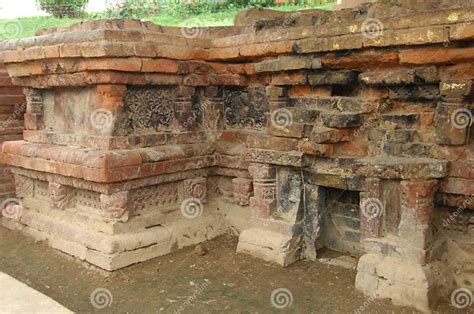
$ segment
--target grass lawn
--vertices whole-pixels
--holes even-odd
[[[0,40],[31,37],[35,35],[36,31],[43,28],[64,27],[92,18],[82,19],[59,19],[47,16],[37,16],[33,17],[28,17],[12,19],[0,19]],[[172,26],[226,26],[233,25],[234,18],[238,11],[237,9],[214,13],[205,13],[196,15],[189,17],[179,17],[163,14],[147,18],[142,20],[152,21],[157,24]],[[329,9],[333,4],[322,6],[280,6],[269,9],[285,11],[289,11],[305,9]]]

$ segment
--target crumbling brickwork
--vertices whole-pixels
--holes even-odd
[[[123,20],[94,21],[43,33],[42,37],[1,43],[4,60],[15,85],[23,86],[28,103],[23,141],[4,142],[1,159],[13,169],[19,201],[18,214],[1,221],[5,226],[22,229],[49,242],[51,246],[111,271],[220,235],[231,226],[240,233],[237,250],[286,266],[303,258],[315,260],[322,245],[361,256],[355,287],[374,297],[389,297],[396,303],[426,310],[441,296],[464,284],[472,288],[472,251],[474,192],[472,129],[474,6],[441,3],[437,11],[430,5],[402,0],[371,4],[339,12],[316,11],[269,14],[270,19],[256,19],[257,14],[241,13],[234,27],[184,29],[163,27],[144,22]]]

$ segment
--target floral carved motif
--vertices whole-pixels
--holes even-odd
[[[155,88],[153,87],[141,88],[134,87],[136,88],[130,88],[125,95],[124,100],[125,121],[123,127],[131,131],[148,131],[152,130],[157,131],[164,131],[169,130],[173,122],[175,109],[174,110],[175,93],[173,89],[165,88]]]
[[[193,179],[183,180],[183,193],[184,199],[189,198],[194,198],[199,199],[204,202],[206,201],[207,197],[207,182],[206,178],[197,178]]]
[[[249,88],[244,91],[225,91],[224,94],[225,118],[226,124],[231,127],[237,127],[242,128],[246,127],[257,128],[265,127],[267,119],[265,115],[269,110],[269,103],[265,93],[265,88]]]

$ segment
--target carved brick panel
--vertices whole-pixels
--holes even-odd
[[[269,103],[264,88],[249,88],[245,90],[234,91],[228,90],[224,92],[225,122],[228,127],[244,128],[248,127],[253,128],[261,128],[265,127],[267,120],[266,114],[269,112]]]
[[[50,205],[54,208],[58,209],[63,210],[70,206],[71,201],[72,197],[71,189],[67,186],[61,184],[50,182],[49,181],[48,190],[48,194],[50,202]]]
[[[107,194],[100,194],[100,202],[101,210],[103,215],[106,219],[110,219],[124,221],[128,221],[129,197],[129,191],[121,191],[109,195]]]
[[[33,196],[34,190],[34,180],[27,177],[19,175],[15,175],[15,182],[16,194],[18,198],[30,197]]]
[[[249,205],[249,201],[251,194],[252,196],[253,187],[252,180],[248,179],[240,178],[234,178],[233,180],[232,178],[233,190],[233,195],[238,204],[242,206],[246,206]]]
[[[175,111],[175,105],[176,93],[174,89],[167,88],[147,87],[133,87],[128,90],[124,97],[124,116],[121,125],[121,131],[125,133],[147,131],[170,131],[174,121]]]
[[[201,200],[201,202],[205,202],[207,199],[207,185],[206,178],[202,177],[203,178],[196,178],[185,180],[183,182],[183,199],[194,198]]]

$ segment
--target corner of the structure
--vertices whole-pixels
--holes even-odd
[[[396,258],[384,256],[376,254],[365,254],[359,259],[355,284],[356,288],[372,299],[391,299],[395,305],[406,306],[411,306],[422,312],[429,312],[435,303],[437,298],[436,293],[435,277],[429,266],[424,266]]]

